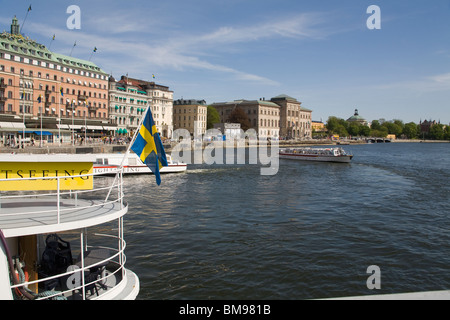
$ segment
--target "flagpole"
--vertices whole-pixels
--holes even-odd
[[[70,56],[72,56],[73,50],[74,49],[76,45],[76,40],[71,50]]]
[[[126,159],[137,136],[139,132],[139,128],[141,127],[150,108],[150,106],[147,106],[147,109],[143,117],[141,117],[140,121],[134,134],[133,138],[128,147],[126,152],[123,157],[117,173],[116,172],[115,178],[112,184],[107,196],[106,195],[105,202],[106,202],[109,197],[113,187],[118,177],[119,173],[123,171],[123,167]]]
[[[58,115],[59,123],[58,130],[59,128],[58,141],[60,147],[61,145],[61,108],[60,104],[61,100],[61,97],[58,97]],[[60,95],[61,93],[62,87],[60,82]]]
[[[90,59],[89,57],[89,61],[91,61],[93,55],[95,52],[96,54],[97,48],[96,46],[91,54]]]
[[[52,44],[55,39],[55,35],[53,35],[53,36],[48,49],[50,50]]]
[[[25,23],[29,12],[32,10],[31,5],[30,5],[27,11],[26,15],[22,24],[22,28],[20,28],[19,33],[22,34],[24,25]]]

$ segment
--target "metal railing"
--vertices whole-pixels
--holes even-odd
[[[67,191],[61,190],[61,181],[66,179],[85,178],[106,175],[105,173],[93,173],[89,174],[53,177],[18,178],[6,179],[0,179],[0,183],[18,181],[22,182],[26,181],[49,180],[56,180],[56,191],[44,192],[28,191],[15,191],[13,195],[5,195],[0,191],[0,228],[2,228],[2,218],[7,217],[15,217],[28,215],[41,215],[55,213],[56,224],[61,224],[61,217],[64,213],[76,210],[79,211],[85,209],[117,204],[120,210],[124,208],[123,177],[123,170],[116,169],[108,173],[109,175],[112,173],[116,175],[112,184],[98,187],[87,190],[71,190]],[[16,211],[8,213],[8,210],[2,209],[2,204],[19,199],[25,200],[28,199],[37,199],[35,208],[39,207],[38,199],[45,200],[47,205],[52,197],[56,200],[54,207],[46,205],[46,210],[30,211],[25,207],[23,211],[17,213]],[[83,202],[83,196],[87,194],[87,198],[92,198],[92,195],[101,193],[103,191],[106,195],[96,197],[100,200],[95,201]],[[61,200],[70,200],[65,203],[64,207],[61,206]]]
[[[47,291],[36,293],[26,289],[37,299],[56,299],[63,298],[94,299],[101,298],[102,295],[109,294],[119,287],[122,281],[126,279],[125,270],[126,257],[124,252],[126,247],[126,243],[123,236],[123,214],[111,220],[105,218],[105,222],[110,222],[118,219],[118,227],[111,230],[117,230],[117,235],[105,234],[94,234],[103,240],[112,239],[116,244],[112,246],[90,246],[87,242],[87,227],[80,232],[80,258],[66,272],[55,274],[33,281],[23,281],[19,284],[11,285],[11,290],[15,292],[33,285],[44,289],[49,281],[56,281],[64,285],[58,285],[57,291]],[[12,226],[4,227],[4,222],[12,217],[20,217],[21,226],[17,229],[29,226],[22,223],[28,219],[24,215],[35,217],[50,216],[52,221],[43,226],[56,225],[63,223],[64,214],[72,211],[77,213],[81,210],[108,206],[105,215],[109,213],[111,206],[116,206],[117,211],[125,209],[123,186],[123,170],[116,169],[113,183],[108,179],[100,179],[95,181],[98,186],[88,190],[78,190],[62,191],[60,187],[62,180],[66,179],[91,177],[105,175],[104,173],[95,173],[80,175],[51,177],[0,179],[0,184],[5,181],[56,180],[57,187],[55,191],[38,192],[34,191],[16,191],[11,195],[0,194],[0,228],[5,230],[16,228]],[[105,249],[110,253],[106,258],[87,265],[85,253],[96,249]],[[92,280],[85,279],[91,270],[100,266],[109,271]],[[86,291],[96,286],[104,287],[99,292],[99,296],[87,296]],[[25,199],[32,199],[33,209],[24,205]],[[3,203],[5,207],[9,203],[14,203],[14,210],[9,210],[1,207]],[[39,210],[39,200],[47,205],[42,206],[43,210]],[[80,221],[86,217],[76,217]],[[71,230],[62,227],[66,232]],[[99,284],[107,284],[106,288]],[[73,285],[67,285],[69,280]],[[108,287],[108,282],[114,284]],[[29,219],[31,224],[34,219]],[[55,203],[50,199],[56,199]],[[92,229],[98,226],[88,227]],[[114,281],[108,281],[108,279],[114,279]],[[81,293],[75,295],[76,291]]]
[[[24,281],[17,285],[11,285],[11,291],[23,287],[27,288],[32,285],[46,284],[54,279],[64,284],[56,290],[52,290],[42,291],[38,294],[28,290],[37,300],[62,299],[80,299],[84,300],[91,299],[101,299],[103,295],[110,294],[115,288],[119,287],[120,283],[125,279],[125,268],[126,258],[125,253],[126,243],[123,237],[123,222],[120,218],[118,235],[94,234],[103,238],[112,238],[117,240],[117,247],[103,246],[85,246],[91,250],[98,249],[105,249],[113,253],[110,256],[89,265],[85,265],[84,260],[84,249],[80,252],[81,259],[76,263],[75,268],[68,268],[69,271],[62,273],[50,276],[34,281]],[[90,281],[86,280],[86,275],[88,275],[92,269],[100,265],[105,267],[108,273],[104,273],[100,276]],[[98,296],[87,296],[86,291],[93,287],[101,283],[106,285],[106,289],[100,290]],[[114,278],[112,286],[108,286],[108,279]],[[82,247],[84,235],[81,232],[80,237]],[[72,285],[63,285],[71,282]],[[79,292],[78,296],[74,293]]]

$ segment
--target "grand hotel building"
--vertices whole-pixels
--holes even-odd
[[[16,132],[20,137],[22,132],[41,134],[37,128],[44,127],[48,140],[69,142],[73,136],[85,136],[86,130],[91,137],[115,130],[114,126],[108,125],[108,75],[92,62],[74,58],[52,52],[43,45],[24,37],[20,34],[18,21],[15,17],[12,22],[10,33],[4,32],[0,34],[0,129],[1,133],[0,139],[5,139],[5,132]]]

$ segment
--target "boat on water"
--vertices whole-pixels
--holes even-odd
[[[123,174],[147,174],[152,173],[151,169],[145,164],[141,161],[137,155],[133,153],[129,153],[124,159],[124,154],[96,154],[95,156],[96,160],[94,164],[94,173],[115,174],[116,170],[122,163],[124,160],[123,166]],[[187,164],[179,162],[174,161],[170,155],[166,155],[168,163],[168,166],[164,167],[160,170],[160,173],[176,173],[183,172],[187,170]]]
[[[35,155],[5,154],[0,157],[0,300],[134,300],[139,293],[140,285],[138,276],[125,266],[127,261],[125,253],[126,245],[124,234],[123,220],[128,211],[128,205],[124,198],[123,187],[123,176],[118,170],[117,179],[97,179],[101,174],[93,172],[94,155]]]
[[[347,153],[343,148],[339,147],[321,148],[316,148],[306,147],[304,148],[288,148],[280,149],[279,153],[279,157],[282,159],[300,160],[307,161],[331,162],[346,163],[352,162],[353,155]]]

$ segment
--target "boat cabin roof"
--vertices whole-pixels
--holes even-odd
[[[0,162],[59,162],[57,163],[66,162],[95,162],[95,155],[89,154],[0,154]]]

